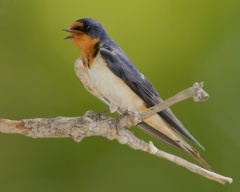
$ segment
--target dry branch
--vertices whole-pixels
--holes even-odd
[[[106,117],[101,114],[96,114],[92,111],[88,111],[83,117],[73,117],[75,118],[60,117],[48,119],[41,118],[33,119],[28,119],[16,121],[4,119],[0,119],[0,133],[17,134],[21,134],[29,137],[38,138],[46,138],[72,137],[75,141],[80,142],[84,137],[93,136],[102,136],[111,140],[116,139],[122,144],[127,144],[130,148],[141,150],[162,158],[166,159],[176,164],[184,167],[191,171],[210,179],[223,184],[227,182],[232,183],[232,179],[204,169],[181,158],[157,149],[151,141],[148,143],[136,137],[133,133],[123,127],[129,125],[133,125],[140,120],[136,118],[136,114],[133,115],[129,114],[125,116],[121,116],[117,119]],[[195,83],[194,86],[181,92],[144,112],[139,114],[140,118],[146,118],[166,108],[173,104],[181,101],[190,97],[193,97],[195,101],[206,100],[208,97],[207,93],[202,89],[203,84]]]

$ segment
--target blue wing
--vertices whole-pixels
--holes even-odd
[[[108,67],[113,73],[124,81],[140,98],[144,100],[148,107],[151,107],[163,101],[157,92],[151,84],[136,68],[127,57],[115,43],[115,47],[111,48],[106,45],[100,48],[100,53],[102,57],[107,64]],[[182,124],[175,116],[169,108],[166,109],[158,113],[166,122],[170,124],[173,130],[181,133],[193,142],[203,149],[202,145],[194,138]],[[142,123],[138,126],[150,134],[179,149],[182,149],[178,145],[169,138],[155,129],[144,123]]]

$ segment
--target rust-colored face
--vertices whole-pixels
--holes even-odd
[[[84,34],[84,33],[81,29],[83,26],[83,24],[79,22],[75,22],[68,28],[64,30],[71,33],[72,34],[68,36],[64,39],[71,39],[74,43],[80,50],[82,52],[83,49],[84,51],[84,44],[89,41],[90,41],[89,36],[88,38],[86,34]]]
[[[94,38],[89,35],[86,30],[86,26],[84,26],[84,24],[80,22],[75,22],[68,28],[64,30],[71,33],[72,34],[68,36],[64,39],[71,39],[73,42],[79,49],[84,60],[88,60],[88,64],[89,66],[92,60],[95,55],[96,51],[96,47],[95,45],[99,42],[99,38]]]
[[[71,39],[74,43],[80,50],[83,55],[84,55],[85,52],[89,52],[94,45],[99,41],[99,38],[92,39],[88,34],[84,33],[83,27],[85,26],[81,23],[79,22],[75,22],[70,26],[71,27],[64,30],[71,33],[72,34],[68,36],[64,39]]]

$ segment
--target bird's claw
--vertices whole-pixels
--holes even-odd
[[[106,110],[102,112],[96,114],[97,118],[101,119],[105,119],[106,118],[106,114],[110,113],[110,110]]]
[[[142,123],[142,120],[138,112],[132,112],[127,110],[123,112],[117,119],[118,119],[118,123],[120,127],[124,127],[126,126],[128,127],[138,125],[141,121]]]

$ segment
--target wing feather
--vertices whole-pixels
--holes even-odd
[[[103,47],[99,50],[102,57],[107,64],[107,66],[113,73],[124,81],[141,99],[143,99],[148,106],[151,107],[163,101],[155,89],[151,84],[136,68],[127,57],[123,52],[116,51],[107,47]],[[158,113],[171,127],[174,131],[182,133],[186,137],[196,144],[204,150],[203,146],[196,140],[182,124],[175,116],[169,108],[166,109]],[[168,143],[165,138],[160,137]],[[148,131],[149,133],[149,128]]]

